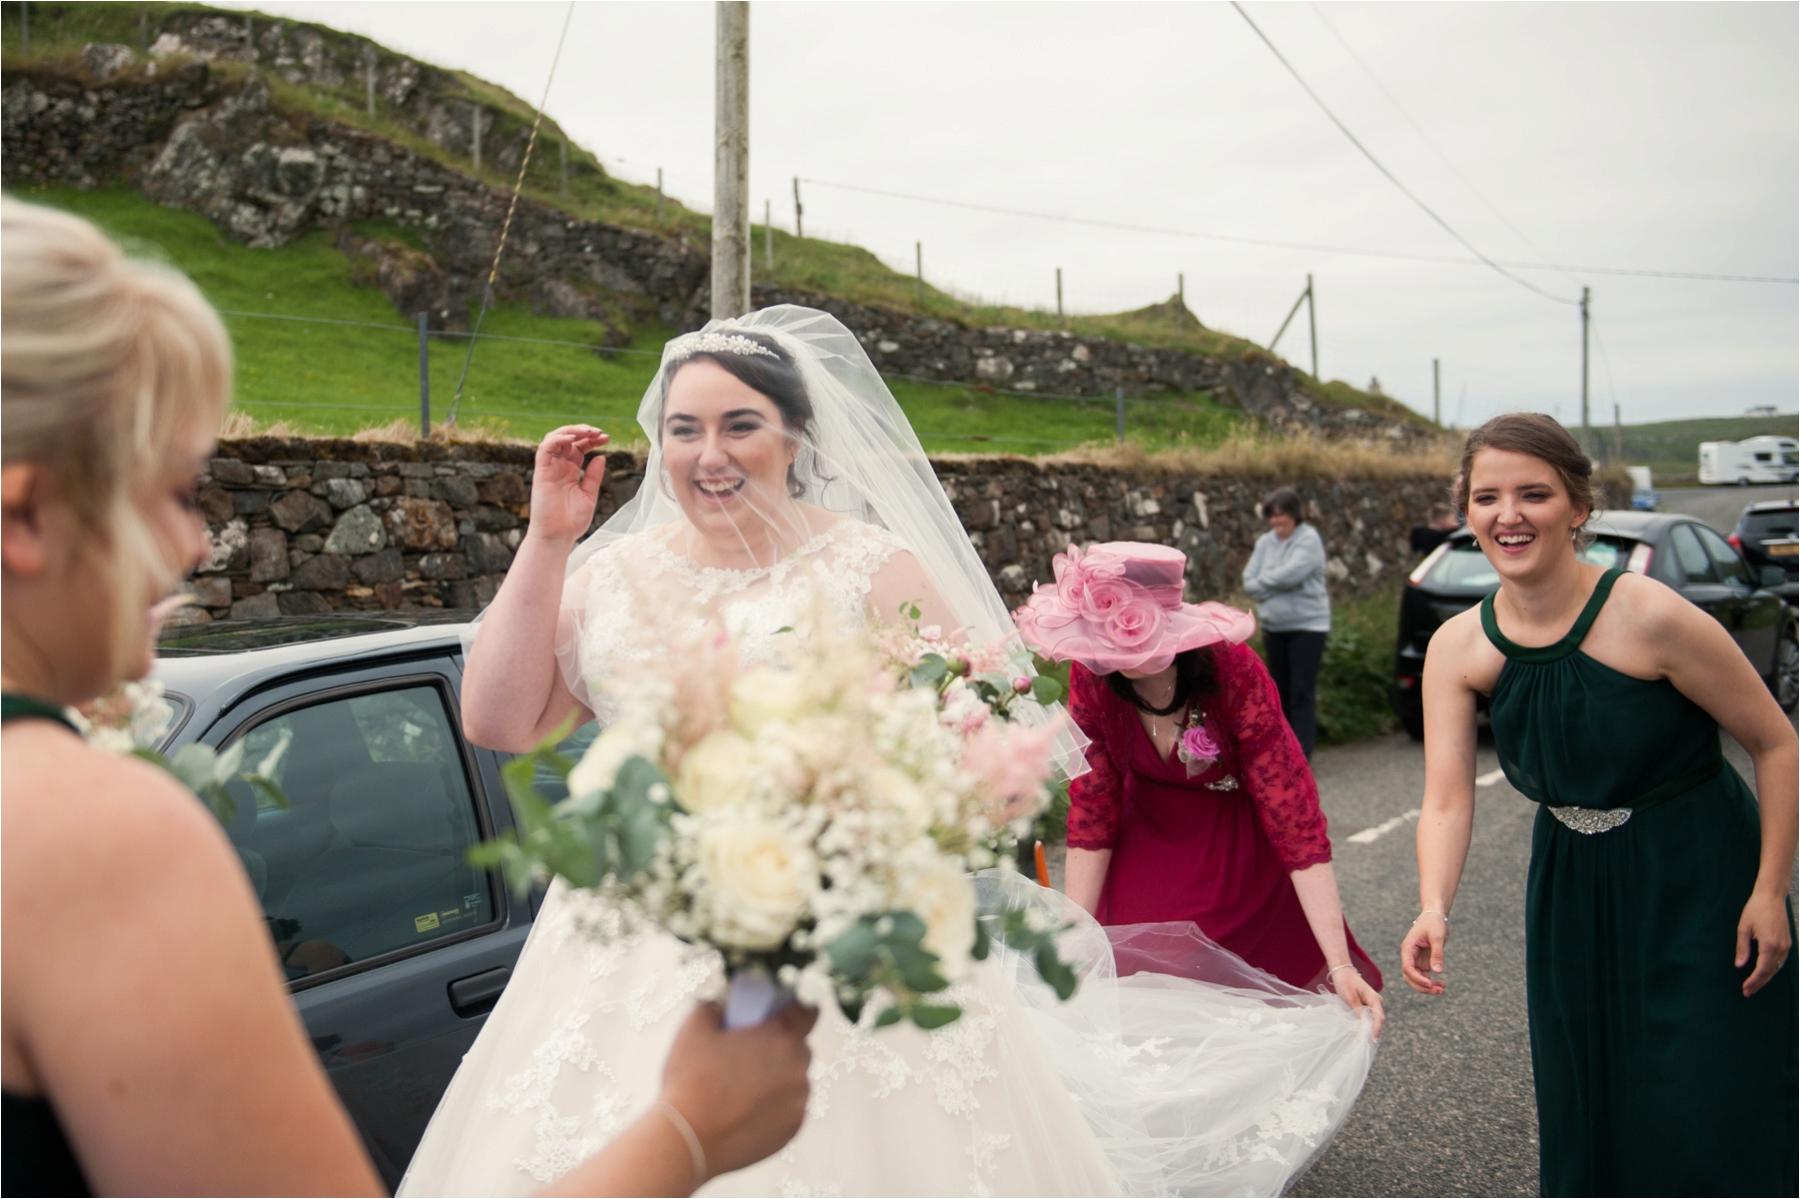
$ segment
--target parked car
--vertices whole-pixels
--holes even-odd
[[[1717,618],[1764,677],[1786,711],[1795,709],[1800,692],[1797,670],[1795,610],[1777,591],[1789,577],[1773,565],[1754,570],[1733,545],[1704,523],[1687,515],[1621,511],[1598,511],[1589,525],[1594,538],[1581,553],[1584,561],[1607,568],[1620,567],[1661,580]],[[1419,563],[1402,590],[1392,698],[1403,727],[1416,739],[1423,739],[1421,680],[1427,644],[1438,626],[1499,588],[1499,577],[1465,527]]]
[[[443,1091],[506,984],[542,895],[514,896],[496,872],[470,866],[468,847],[514,825],[499,773],[504,756],[469,745],[459,729],[462,615],[384,615],[227,622],[165,631],[155,673],[178,712],[165,751],[196,741],[219,748],[244,739],[252,762],[286,732],[292,741],[275,774],[289,806],[279,807],[234,784],[236,809],[227,830],[246,867],[312,1042],[389,1188],[396,1186]]]
[[[1777,566],[1784,572],[1786,583],[1778,589],[1791,605],[1797,602],[1796,578],[1800,573],[1800,540],[1797,536],[1799,506],[1793,499],[1752,503],[1743,510],[1733,532],[1727,539],[1754,569],[1760,570],[1766,566]]]

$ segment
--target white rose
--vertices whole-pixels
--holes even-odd
[[[973,883],[961,870],[940,864],[915,877],[909,890],[912,909],[927,926],[923,946],[938,957],[942,975],[953,981],[963,976],[971,965],[975,934],[976,905]]]
[[[570,773],[567,781],[570,796],[575,798],[611,788],[622,765],[633,756],[643,756],[655,763],[660,753],[662,732],[658,726],[627,721],[621,721],[604,730],[590,746]]]
[[[926,791],[904,773],[889,766],[878,766],[866,772],[863,783],[869,806],[874,811],[899,813],[907,827],[922,832],[930,827],[936,817],[935,806]]]
[[[811,704],[806,680],[798,672],[761,666],[738,676],[733,682],[730,695],[730,717],[742,733],[753,735],[768,725],[792,721],[806,712]]]
[[[743,802],[747,796],[746,768],[754,750],[751,742],[733,731],[716,730],[691,747],[683,757],[677,779],[677,800],[685,810],[696,813]]]
[[[791,934],[819,885],[819,868],[813,852],[794,827],[758,817],[736,814],[703,821],[698,836],[699,859],[707,877],[706,904],[711,912],[711,938],[722,947],[754,951],[777,949]]]

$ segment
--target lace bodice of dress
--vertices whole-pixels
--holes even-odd
[[[821,599],[834,614],[852,622],[869,621],[871,591],[878,571],[903,546],[895,536],[881,527],[846,518],[819,532],[780,561],[766,568],[730,569],[700,566],[673,549],[670,527],[628,536],[597,552],[571,580],[570,593],[565,596],[565,615],[574,630],[571,690],[589,703],[602,726],[615,715],[600,683],[623,664],[647,661],[683,639],[699,637],[714,618],[721,620],[748,662],[772,657],[777,633],[788,629],[804,637],[811,622],[814,602]]]

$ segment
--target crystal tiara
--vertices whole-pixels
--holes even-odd
[[[703,353],[747,355],[760,355],[774,358],[778,357],[772,350],[743,335],[713,331],[686,334],[671,341],[665,354],[665,360],[672,360]]]

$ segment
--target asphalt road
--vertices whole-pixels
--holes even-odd
[[[1794,499],[1797,489],[1792,485],[1739,487],[1732,486],[1668,489],[1660,491],[1662,511],[1692,515],[1700,518],[1723,535],[1730,535],[1744,507],[1753,502],[1778,499]]]
[[[1525,1003],[1523,893],[1535,806],[1507,785],[1485,733],[1478,758],[1476,816],[1468,863],[1454,906],[1445,995],[1427,998],[1408,989],[1398,970],[1398,945],[1418,910],[1414,834],[1423,781],[1424,751],[1402,733],[1349,746],[1319,750],[1313,762],[1331,829],[1336,873],[1351,930],[1384,972],[1387,1026],[1366,1088],[1338,1137],[1290,1192],[1295,1195],[1537,1195],[1537,1140]],[[1748,756],[1727,738],[1726,756],[1748,778]]]

